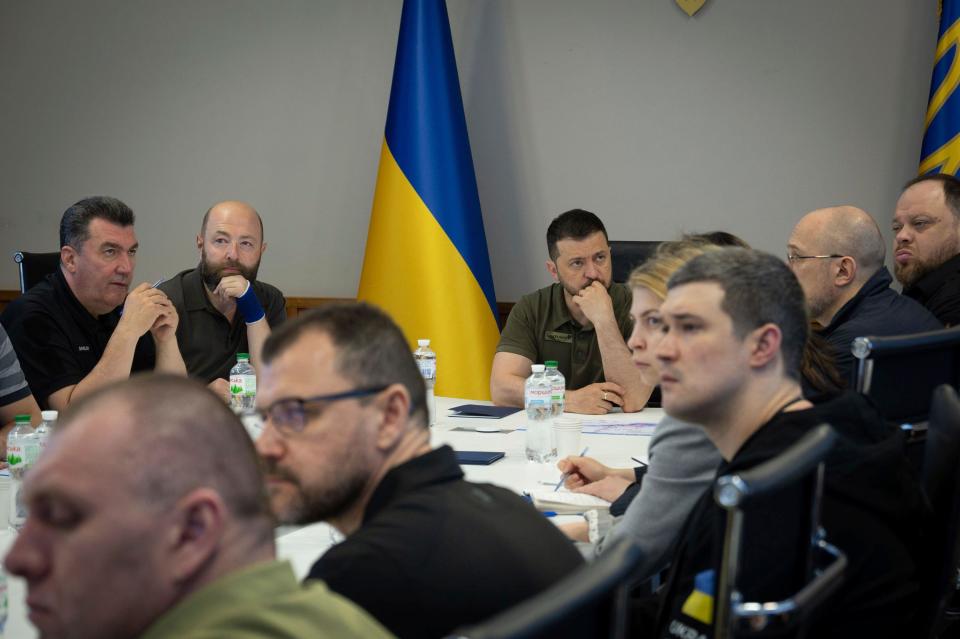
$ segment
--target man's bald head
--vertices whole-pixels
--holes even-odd
[[[58,433],[64,441],[53,444],[70,446],[72,442],[87,437],[106,439],[121,463],[117,467],[116,481],[128,485],[146,501],[159,509],[170,508],[185,495],[199,488],[209,488],[217,492],[235,519],[243,522],[243,528],[267,541],[272,539],[273,521],[256,453],[248,434],[233,412],[217,397],[200,384],[178,376],[146,374],[104,388],[73,403],[59,421]]]
[[[791,239],[795,238],[802,239],[805,248],[819,255],[833,255],[850,256],[857,262],[858,272],[858,281],[864,281],[874,274],[884,263],[885,255],[885,243],[876,221],[864,210],[851,206],[836,206],[813,211],[804,216],[796,225]]]
[[[264,232],[262,219],[256,209],[247,203],[241,201],[227,200],[215,204],[206,211],[203,218],[200,233],[201,236],[205,236],[207,227],[211,214],[240,215],[255,217],[259,227],[260,233],[260,240],[262,243]]]

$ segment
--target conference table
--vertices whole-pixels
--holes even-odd
[[[450,408],[466,404],[490,405],[490,402],[441,397],[436,397],[436,421],[431,427],[431,444],[435,447],[447,445],[458,451],[485,451],[504,452],[504,457],[489,465],[462,465],[467,480],[498,485],[518,493],[540,489],[552,490],[562,476],[555,464],[538,464],[527,461],[525,454],[525,437],[526,417],[523,411],[498,419],[452,416]],[[647,408],[636,414],[613,413],[603,416],[563,415],[581,421],[584,431],[581,437],[581,447],[588,447],[588,455],[614,467],[633,467],[637,465],[631,458],[647,461],[647,451],[653,426],[664,416],[662,410]],[[277,556],[291,562],[298,577],[305,577],[314,561],[342,538],[336,530],[324,523],[303,526],[281,526],[276,529]],[[8,618],[2,638],[32,639],[38,636],[27,618],[25,581],[19,578],[7,575]],[[0,476],[0,522],[5,524],[7,516],[9,476]],[[0,556],[5,556],[17,533],[4,528],[0,533]],[[255,437],[259,427],[247,421],[248,431]],[[560,524],[564,518],[554,518]]]

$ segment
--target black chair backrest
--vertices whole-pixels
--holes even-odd
[[[41,253],[15,252],[14,259],[19,267],[20,292],[24,293],[42,280],[49,274],[54,272],[60,266],[60,252]]]
[[[960,326],[936,331],[889,337],[857,337],[851,347],[858,362],[856,389],[873,400],[885,418],[898,423],[910,423],[927,421],[930,404],[929,400],[936,386],[946,383],[956,388],[960,382]]]
[[[626,282],[632,269],[641,264],[653,255],[660,243],[659,241],[611,241],[609,243],[611,249],[612,275],[614,282],[622,283]]]
[[[468,639],[526,639],[544,637],[577,636],[588,637],[626,637],[626,605],[632,575],[642,556],[637,546],[627,539],[608,547],[594,562],[585,565],[543,592],[484,622],[455,630],[449,637]]]
[[[844,554],[826,541],[819,519],[825,459],[838,437],[830,426],[822,424],[809,432],[780,455],[744,472],[718,477],[714,489],[714,500],[728,513],[717,588],[715,637],[722,639],[751,635],[760,630],[797,633],[789,636],[804,636],[803,622],[841,585],[847,561]],[[745,511],[750,510],[750,517],[764,516],[763,509],[750,508],[763,499],[777,498],[788,486],[802,486],[801,493],[809,502],[798,506],[806,509],[807,516],[802,518],[804,531],[784,531],[785,538],[801,540],[808,547],[800,549],[804,560],[799,564],[788,557],[783,559],[803,570],[797,576],[797,592],[785,600],[754,602],[745,601],[738,578],[742,557],[750,549],[744,547]]]
[[[960,400],[955,389],[947,384],[935,389],[931,406],[923,468],[923,485],[933,508],[933,516],[923,575],[917,638],[937,637],[944,626],[949,601],[956,592],[957,567],[960,562]]]

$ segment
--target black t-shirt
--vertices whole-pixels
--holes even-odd
[[[30,388],[41,407],[47,408],[49,396],[60,389],[77,384],[85,378],[98,363],[120,319],[121,306],[106,314],[96,317],[92,316],[75,297],[61,271],[57,270],[7,306],[0,319],[10,338]],[[137,343],[131,371],[153,370],[155,363],[155,346],[151,335],[148,331]]]
[[[461,625],[480,622],[542,591],[580,566],[584,559],[552,523],[519,496],[501,487],[465,481],[452,449],[445,445],[389,470],[371,496],[360,528],[318,560],[307,577],[321,579],[334,591],[356,602],[398,637],[443,637]]]
[[[908,625],[915,611],[919,580],[917,573],[925,509],[921,492],[903,453],[903,440],[897,430],[885,424],[871,404],[861,396],[849,392],[809,409],[779,414],[753,434],[730,461],[718,468],[718,476],[749,469],[783,452],[817,424],[830,423],[841,437],[827,458],[821,520],[829,541],[846,553],[849,563],[842,585],[818,611],[808,636],[821,638],[882,637],[899,638],[910,636]],[[714,633],[716,581],[719,573],[726,514],[713,500],[713,491],[708,491],[698,503],[686,524],[673,560],[657,623],[656,637],[712,637]],[[776,601],[796,593],[805,578],[803,566],[806,555],[804,512],[809,502],[795,486],[767,497],[746,512],[738,583],[746,601]]]

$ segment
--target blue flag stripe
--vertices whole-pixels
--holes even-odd
[[[496,304],[493,282],[463,108],[445,0],[404,0],[385,135],[388,146],[400,168],[471,269],[495,314]]]

